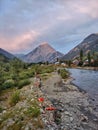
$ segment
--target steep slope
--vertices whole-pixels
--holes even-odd
[[[0,49],[0,54],[9,59],[12,59],[16,57],[12,54],[1,48]]]
[[[63,59],[69,59],[67,60],[72,59],[73,59],[78,56],[79,56],[80,52],[81,48],[82,49],[84,54],[86,54],[90,51],[93,51],[91,52],[95,51],[96,52],[97,51],[98,53],[98,34],[92,34],[87,37],[78,45],[66,54],[63,56]]]
[[[56,58],[62,57],[64,55],[62,53],[58,52],[47,43],[44,43],[40,45],[32,51],[26,55],[22,57],[22,60],[29,63],[34,62],[32,63],[44,62],[48,61],[49,62],[54,62]]]
[[[4,63],[9,62],[9,58],[8,58],[5,56],[1,54],[0,55],[0,63],[3,62]]]

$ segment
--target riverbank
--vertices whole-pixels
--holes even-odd
[[[9,106],[8,102],[10,98],[14,91],[18,91],[14,89],[7,91],[0,97],[0,102],[3,109],[1,113],[0,114],[0,130],[51,130],[98,130],[98,113],[95,109],[95,108],[91,103],[91,99],[89,99],[88,94],[82,91],[81,91],[75,86],[71,84],[72,78],[68,78],[66,81],[62,79],[60,75],[59,76],[57,72],[53,72],[47,76],[47,79],[42,79],[42,84],[41,88],[34,86],[34,78],[31,78],[32,83],[28,86],[23,87],[23,88],[18,90],[20,93],[20,100],[13,106]],[[41,111],[40,112],[33,109],[36,104],[36,108]],[[43,98],[44,100],[45,101],[40,101],[39,98]],[[50,109],[51,107],[52,105],[52,110]]]
[[[88,67],[84,66],[86,67],[74,67],[72,68],[78,69],[91,70],[93,70],[98,71],[98,67]]]
[[[96,112],[94,106],[93,107],[91,103],[90,105],[91,98],[90,100],[88,94],[84,92],[79,90],[76,86],[72,85],[71,82],[72,79],[70,78],[65,82],[66,81],[62,80],[60,76],[55,72],[51,77],[44,82],[44,85],[42,89],[43,92],[53,104],[57,109],[58,112],[59,110],[59,115],[60,115],[58,119],[54,119],[56,123],[57,124],[59,129],[64,130],[98,130],[98,112]]]

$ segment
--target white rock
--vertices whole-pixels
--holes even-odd
[[[70,121],[72,122],[74,120],[73,117],[70,117]]]
[[[4,109],[2,113],[4,114],[8,111],[5,110]]]
[[[69,115],[71,114],[67,111],[65,111],[66,116],[67,115]]]

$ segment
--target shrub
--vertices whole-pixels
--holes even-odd
[[[17,104],[20,99],[20,93],[17,89],[12,95],[10,98],[9,104],[12,106],[16,105],[16,102]]]
[[[30,81],[28,80],[22,80],[18,82],[18,87],[20,90],[23,86],[31,84],[30,83]]]
[[[28,77],[26,72],[21,72],[19,75],[19,79],[24,80],[22,79],[27,79]]]
[[[50,73],[54,71],[54,67],[52,66],[41,66],[41,70],[40,73]]]
[[[4,82],[2,86],[3,90],[4,89],[10,88],[14,86],[14,81],[12,80],[8,80]]]
[[[58,70],[59,72],[57,73],[61,73],[60,74],[63,79],[66,79],[68,76],[68,71],[64,69]]]

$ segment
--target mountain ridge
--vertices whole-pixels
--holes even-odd
[[[72,49],[66,54],[61,58],[64,60],[71,60],[79,56],[80,52],[80,50],[83,50],[83,53],[86,54],[90,51],[93,52],[94,51],[98,51],[98,34],[93,33],[93,34],[88,35],[82,42]]]
[[[1,54],[8,58],[8,59],[12,59],[16,57],[15,56],[7,51],[1,48],[0,49],[0,54]]]

